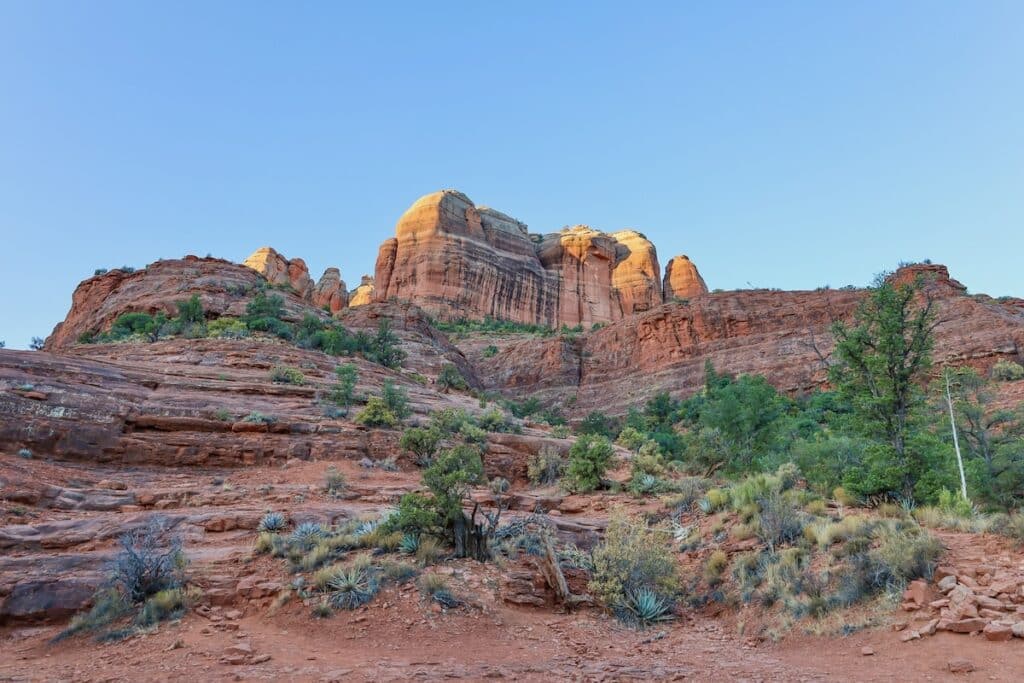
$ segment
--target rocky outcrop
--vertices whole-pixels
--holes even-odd
[[[604,323],[656,307],[662,302],[660,271],[655,248],[642,234],[631,230],[608,234],[583,225],[542,236],[530,234],[526,225],[496,210],[477,206],[461,192],[448,190],[421,197],[399,218],[395,237],[385,241],[380,248],[375,270],[376,300],[410,300],[435,315],[450,318],[493,318],[551,326]]]
[[[170,317],[177,315],[177,302],[197,295],[208,318],[244,315],[247,304],[261,285],[265,285],[261,276],[251,268],[220,259],[187,256],[182,259],[158,261],[134,272],[115,270],[88,279],[79,284],[72,297],[72,306],[65,320],[57,325],[45,345],[46,350],[59,350],[75,344],[80,335],[108,330],[118,316],[127,312],[163,313]],[[311,306],[311,302],[290,291],[274,291],[284,301],[285,319],[298,322],[305,313],[323,314]]]
[[[575,338],[525,336],[503,343],[499,353],[485,354],[484,350],[493,340],[459,342],[485,388],[521,398],[535,397],[549,404],[563,404],[573,396],[571,414],[581,416],[593,410],[619,415],[661,390],[686,397],[702,387],[705,361],[726,372],[762,374],[781,390],[795,394],[824,384],[834,342],[830,330],[833,321],[850,318],[868,290],[847,289],[790,292],[753,290],[708,294],[685,301],[677,298],[651,311],[629,317]],[[930,267],[926,290],[934,300],[938,324],[933,356],[937,363],[967,364],[986,371],[999,358],[1019,359],[1024,353],[1024,312],[1016,304],[967,295],[942,267]],[[894,275],[900,281],[916,279],[921,273],[903,269]],[[999,391],[1014,392],[1016,383],[1009,383]]]
[[[332,314],[336,314],[348,305],[349,297],[345,284],[341,279],[339,269],[331,267],[326,269],[312,291],[311,300],[312,304],[318,308],[323,308]]]
[[[262,247],[246,259],[242,264],[262,274],[272,284],[290,286],[303,299],[310,300],[314,289],[314,284],[309,275],[308,269],[305,263],[301,258],[287,259],[271,247]]]
[[[666,266],[663,287],[664,301],[670,301],[674,299],[688,299],[705,294],[709,291],[697,268],[687,255],[680,255],[670,260]]]
[[[663,296],[660,277],[660,268],[655,247],[642,233],[632,230],[614,232],[611,236],[616,242],[616,264],[612,270],[612,289],[617,292],[621,309],[625,315],[649,310],[663,303]]]
[[[375,296],[374,277],[366,275],[362,277],[361,284],[351,292],[348,305],[351,307],[356,307],[373,303]]]

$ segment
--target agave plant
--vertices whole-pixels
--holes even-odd
[[[648,473],[644,473],[639,480],[637,488],[642,493],[648,493],[652,492],[657,488],[659,481],[655,475]]]
[[[289,538],[290,544],[304,548],[311,548],[325,536],[325,530],[321,525],[310,522],[305,522],[297,526],[292,532]]]
[[[698,507],[703,514],[707,515],[711,514],[714,510],[714,504],[709,498],[705,497],[698,500]]]
[[[284,514],[279,512],[268,512],[261,520],[258,526],[258,531],[263,532],[281,532],[287,525],[287,520]]]
[[[677,520],[672,520],[672,532],[675,543],[681,545],[687,541],[692,533],[694,528],[692,525],[684,526],[680,524]]]
[[[328,581],[327,588],[329,592],[328,602],[333,608],[351,610],[369,602],[374,596],[378,589],[377,581],[364,569],[357,567],[353,567],[347,570],[340,571]]]
[[[646,626],[658,622],[668,621],[674,618],[672,611],[673,605],[671,600],[658,594],[647,588],[640,589],[628,592],[624,605],[631,618],[641,626]]]
[[[415,554],[420,545],[419,537],[417,535],[410,533],[405,533],[399,545],[400,552],[407,554]]]

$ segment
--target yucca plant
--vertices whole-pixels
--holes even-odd
[[[316,545],[325,535],[325,530],[321,525],[311,522],[305,522],[297,526],[292,532],[289,537],[290,544],[302,548],[309,549]]]
[[[405,554],[415,554],[419,548],[420,544],[419,538],[417,535],[410,533],[406,533],[403,537],[399,545],[399,550]]]
[[[365,569],[358,567],[353,567],[346,570],[341,570],[327,582],[328,600],[331,606],[338,609],[352,610],[369,602],[377,592],[378,585],[374,577]]]
[[[642,627],[656,623],[670,620],[674,618],[672,612],[673,604],[671,600],[666,597],[662,596],[647,588],[641,588],[627,593],[624,605],[630,618]]]
[[[287,525],[287,519],[283,513],[277,512],[269,512],[262,517],[258,527],[258,531],[263,532],[279,532],[285,529]]]

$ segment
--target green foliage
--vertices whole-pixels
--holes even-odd
[[[269,376],[272,382],[297,385],[301,385],[305,383],[305,377],[301,370],[296,368],[278,365],[273,367],[270,372]]]
[[[442,519],[450,523],[463,516],[462,501],[468,494],[470,486],[481,482],[483,478],[483,467],[479,449],[469,445],[460,445],[453,448],[443,451],[423,473],[423,482],[432,493],[435,508]]]
[[[279,532],[284,530],[287,526],[287,518],[283,513],[277,512],[268,512],[262,517],[257,529],[261,532]]]
[[[393,427],[397,425],[399,421],[395,415],[388,407],[386,402],[381,397],[372,397],[368,400],[364,409],[356,416],[355,421],[359,424],[372,427]]]
[[[382,389],[381,398],[388,410],[400,421],[407,419],[412,412],[409,406],[409,402],[408,393],[405,388],[395,385],[390,380],[385,380]]]
[[[454,364],[445,364],[441,369],[437,378],[436,382],[441,391],[446,393],[450,390],[465,390],[469,387],[462,375]]]
[[[493,357],[497,355],[499,351],[498,347],[494,345],[488,345],[484,350],[482,354],[484,358],[489,358]]]
[[[354,566],[347,568],[339,568],[327,581],[327,599],[329,604],[336,609],[352,610],[369,602],[375,596],[379,589],[379,584],[370,571],[362,567]]]
[[[647,588],[641,588],[637,590],[628,592],[624,602],[623,616],[628,615],[626,619],[642,628],[658,623],[674,619],[673,609],[675,604],[668,597],[662,596]]]
[[[335,373],[338,381],[333,385],[328,395],[328,399],[340,408],[347,414],[349,408],[355,399],[355,390],[358,380],[358,372],[356,366],[350,362],[335,368]]]
[[[579,437],[570,449],[569,454],[569,460],[563,480],[571,491],[578,492],[587,492],[592,491],[600,487],[605,473],[612,463],[614,452],[613,448],[609,440],[602,436],[587,434]]]
[[[549,336],[553,334],[553,329],[544,326],[500,320],[488,316],[481,320],[473,320],[462,318],[450,321],[444,321],[436,320],[432,321],[434,328],[447,334],[458,334],[463,335],[471,333],[502,334],[534,334],[544,336]]]
[[[274,422],[275,418],[271,416],[264,415],[256,411],[252,411],[242,419],[243,422],[261,424],[270,424]]]
[[[205,313],[199,298],[198,294],[194,294],[187,300],[180,300],[175,302],[178,313],[178,319],[185,324],[202,324],[205,319]]]
[[[991,376],[994,380],[1010,382],[1011,381],[1018,381],[1024,378],[1024,366],[1016,362],[1004,359],[996,362],[991,369]]]
[[[390,323],[387,319],[382,319],[379,324],[377,333],[370,342],[367,357],[377,363],[390,368],[398,368],[407,355],[398,346],[400,340],[391,328]]]
[[[414,454],[418,465],[426,467],[431,464],[440,444],[441,437],[438,431],[434,429],[410,428],[403,433],[399,443],[400,447]]]
[[[329,495],[336,496],[343,494],[347,487],[347,483],[344,475],[333,465],[329,465],[325,471],[325,490]]]
[[[207,336],[215,338],[221,338],[236,339],[248,337],[248,328],[242,320],[233,317],[223,316],[208,322],[206,326],[207,332]]]
[[[592,593],[624,621],[630,622],[636,617],[628,604],[631,596],[636,596],[641,591],[648,591],[671,605],[679,588],[679,578],[675,555],[667,543],[671,536],[666,529],[649,527],[644,521],[629,518],[621,511],[616,511],[611,516],[603,543],[594,549],[593,556],[594,568],[589,586]]]
[[[542,486],[556,483],[560,478],[565,462],[557,450],[549,446],[543,446],[538,453],[530,457],[527,463],[528,478],[533,486]]]
[[[603,413],[597,411],[593,411],[586,416],[576,428],[577,434],[590,434],[602,436],[613,441],[618,437],[620,430],[618,423]]]
[[[830,369],[830,378],[840,395],[851,407],[850,428],[886,448],[869,452],[864,469],[858,476],[872,479],[879,492],[890,491],[911,495],[927,465],[924,455],[912,439],[926,402],[922,386],[930,366],[935,322],[932,302],[927,298],[922,306],[918,301],[919,286],[896,285],[880,280],[855,312],[853,324],[836,323],[833,328],[836,344],[834,356],[838,362]]]

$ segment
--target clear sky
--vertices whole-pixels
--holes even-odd
[[[1024,295],[1024,4],[1016,0],[860,2],[529,2],[503,3],[181,2],[0,0],[0,236],[5,284],[0,290],[0,336],[12,349],[48,332],[66,314],[75,285],[95,270],[207,252],[238,261],[263,244],[306,260],[314,277],[335,264],[351,288],[373,268],[377,248],[404,209],[422,194],[451,186],[544,232],[582,222],[608,231],[633,226],[655,241],[663,263],[676,253],[690,254],[713,289],[861,284],[904,259],[942,262],[974,292]]]

